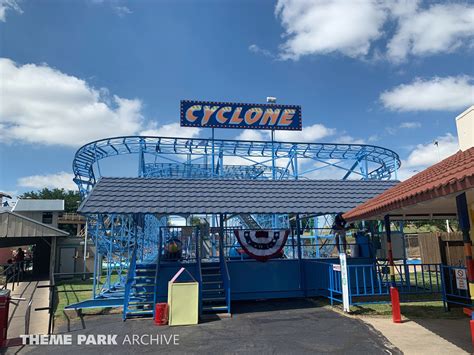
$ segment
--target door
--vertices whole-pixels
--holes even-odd
[[[75,262],[76,248],[72,247],[68,247],[66,248],[61,248],[60,250],[59,267],[59,272],[62,273],[74,273],[75,271]]]

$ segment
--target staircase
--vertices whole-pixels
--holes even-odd
[[[152,317],[153,313],[155,294],[155,286],[156,264],[137,263],[134,272],[133,277],[130,281],[130,290],[127,304],[124,308],[124,319],[128,318],[141,316],[142,317],[147,316]]]
[[[202,287],[201,293],[202,295],[202,313],[205,314],[230,313],[227,305],[226,290],[224,286],[224,281],[219,262],[201,263]]]

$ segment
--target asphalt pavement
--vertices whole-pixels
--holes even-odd
[[[296,299],[233,303],[233,317],[206,321],[194,326],[171,327],[167,326],[156,326],[151,319],[136,319],[122,322],[120,314],[92,316],[84,316],[62,324],[55,333],[71,336],[72,345],[49,345],[25,346],[20,349],[11,349],[10,352],[38,354],[58,353],[77,354],[97,354],[170,353],[231,354],[235,353],[248,354],[314,354],[323,353],[346,354],[400,354],[399,350],[389,343],[385,337],[369,325],[358,319],[345,317],[329,309],[317,306],[310,300]],[[118,345],[85,345],[86,341],[97,342],[99,333],[104,338],[109,335],[108,341]],[[83,344],[77,344],[80,338]]]

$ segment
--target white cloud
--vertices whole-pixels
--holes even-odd
[[[302,131],[289,131],[279,130],[275,131],[275,141],[294,142],[317,142],[322,139],[333,135],[337,132],[335,129],[327,127],[321,124],[316,124],[303,127]],[[271,131],[267,130],[243,130],[235,139],[244,140],[267,141],[271,139]]]
[[[395,63],[403,62],[409,56],[421,56],[452,52],[460,48],[472,46],[474,35],[474,6],[463,3],[431,4],[427,1],[427,6],[421,6],[422,2],[418,0],[355,0],[351,1],[339,0],[279,0],[275,8],[275,16],[279,19],[284,30],[283,37],[284,41],[280,47],[280,58],[298,60],[301,56],[339,53],[350,57],[365,59],[371,56],[374,61],[385,57]],[[393,37],[387,29],[396,28]],[[382,39],[386,44],[376,43]]]
[[[362,139],[355,138],[349,135],[345,134],[342,135],[338,136],[337,136],[333,139],[332,143],[349,144],[365,144],[365,141]]]
[[[338,52],[351,57],[363,57],[369,53],[371,42],[379,38],[382,33],[381,29],[387,16],[387,12],[381,1],[375,0],[351,1],[333,0],[279,0],[275,9],[276,16],[280,19],[285,31],[284,35],[285,41],[281,46],[281,59],[292,59],[296,60],[303,55],[316,54],[324,54]]]
[[[48,145],[57,144],[72,146],[78,146],[92,140],[114,135],[124,135],[136,133],[141,127],[143,120],[141,110],[142,102],[137,99],[127,99],[114,95],[111,99],[105,90],[97,90],[89,86],[84,80],[65,74],[46,65],[27,64],[19,67],[11,60],[2,57],[0,61],[0,67],[2,104],[0,108],[0,138],[4,141],[20,140],[30,143],[39,143]]]
[[[437,77],[427,80],[418,78],[408,84],[402,84],[388,91],[383,92],[380,96],[381,101],[386,108],[399,111],[426,111],[443,110],[452,111],[464,109],[474,103],[474,91],[473,78],[466,76],[459,76],[455,77],[445,77],[443,78]]]
[[[271,139],[270,135],[270,131],[269,131],[246,129],[247,130],[242,130],[242,132],[235,138],[238,140],[260,141],[266,141]]]
[[[457,152],[459,149],[457,138],[451,134],[447,133],[434,139],[433,141],[425,144],[419,144],[413,149],[405,160],[402,160],[401,168],[398,173],[398,177],[400,180],[404,180],[409,177],[444,159]],[[437,141],[438,146],[434,145]]]
[[[399,128],[406,129],[412,129],[419,128],[421,127],[421,123],[419,122],[402,122],[399,127]]]
[[[166,124],[160,127],[155,124],[153,124],[147,129],[140,132],[140,135],[147,136],[158,136],[175,137],[179,137],[194,138],[199,136],[201,129],[192,127],[182,127],[177,123],[173,123],[169,124]]]
[[[398,28],[395,34],[388,43],[388,50],[387,54],[390,59],[396,62],[404,61],[409,55],[421,56],[453,51],[464,45],[472,44],[472,39],[474,36],[474,6],[470,6],[466,4],[436,4],[424,10],[418,10],[416,2],[409,3],[402,11],[395,11],[401,8],[394,8],[394,13],[398,18]]]
[[[156,123],[146,126],[142,111],[142,102],[138,99],[129,99],[110,94],[106,88],[95,89],[82,79],[63,73],[46,65],[27,64],[20,66],[6,58],[0,58],[0,76],[2,80],[0,86],[0,93],[2,97],[2,103],[0,107],[0,142],[22,142],[49,145],[60,145],[76,147],[94,140],[112,136],[131,135],[141,133],[151,135],[170,135],[180,137],[186,136],[195,137],[200,133],[198,128],[181,128],[176,124],[169,124],[159,128]]]
[[[321,124],[313,124],[315,125],[307,126],[303,127],[302,131],[275,131],[275,138],[276,140],[296,142],[317,142],[322,139],[333,135],[337,132],[334,128],[329,128]]]
[[[118,6],[114,6],[113,9],[115,12],[119,17],[123,17],[125,16],[134,13],[126,6],[122,6],[116,5]]]
[[[272,58],[275,56],[268,50],[263,48],[255,44],[251,44],[248,48],[250,52],[263,55],[264,56]]]
[[[15,0],[0,0],[0,21],[5,22],[6,20],[6,12],[12,10],[17,12],[21,14],[23,12],[19,5],[19,1]]]
[[[58,173],[52,174],[40,175],[36,175],[24,177],[19,178],[17,182],[18,186],[37,189],[46,188],[63,188],[67,190],[73,190],[77,189],[77,185],[73,181],[74,175],[63,171]]]

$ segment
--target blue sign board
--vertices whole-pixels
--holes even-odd
[[[287,130],[302,130],[301,106],[291,105],[263,104],[235,103],[182,100],[180,110],[181,126],[190,127],[227,128],[252,129]]]

